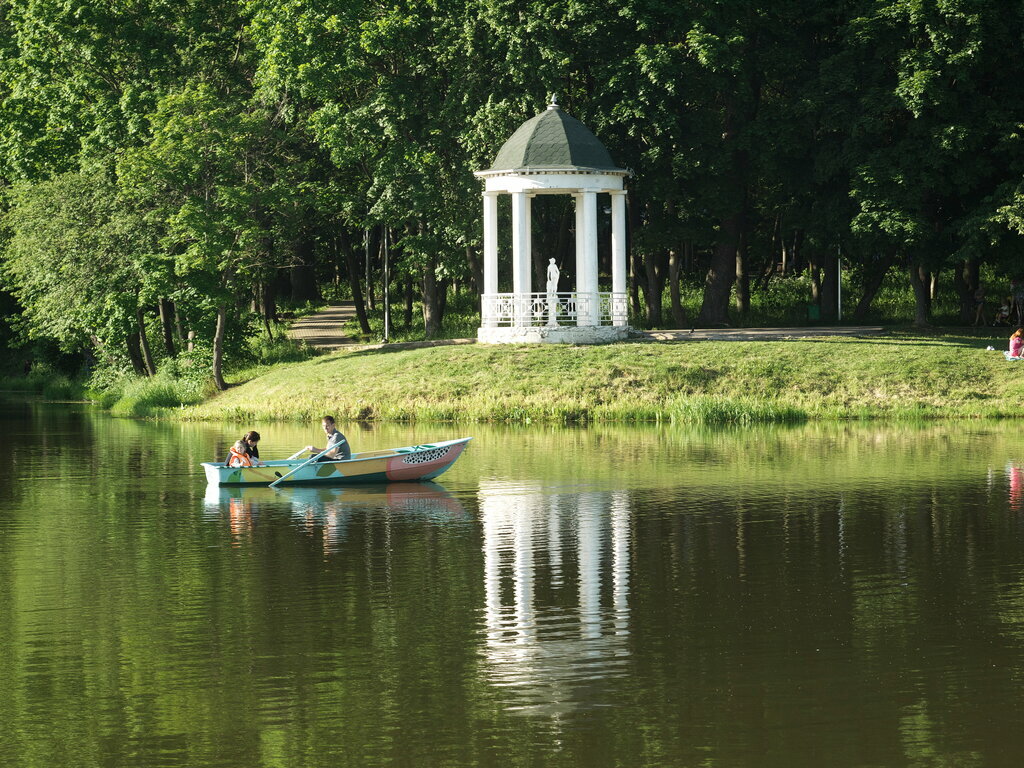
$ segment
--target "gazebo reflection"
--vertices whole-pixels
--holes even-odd
[[[554,713],[601,705],[600,681],[625,675],[629,652],[630,509],[628,496],[624,491],[572,493],[549,495],[536,488],[484,484],[480,489],[483,535],[485,595],[484,621],[486,638],[483,653],[489,682],[508,691],[508,707]]]

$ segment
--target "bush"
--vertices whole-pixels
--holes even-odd
[[[308,359],[315,355],[315,350],[307,345],[282,335],[272,339],[262,335],[253,340],[250,344],[251,353],[255,362],[264,365],[271,365],[279,363],[300,362]]]
[[[48,363],[37,363],[28,373],[22,376],[12,376],[0,378],[0,390],[25,393],[37,394],[49,400],[64,400],[81,399],[83,395],[83,386],[70,377],[55,370]]]

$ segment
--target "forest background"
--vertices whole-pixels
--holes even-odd
[[[427,339],[474,327],[481,281],[481,186],[471,172],[488,167],[502,143],[556,93],[561,107],[592,129],[631,176],[628,182],[631,323],[646,328],[836,320],[841,289],[847,320],[971,324],[979,284],[998,305],[1011,280],[1024,274],[1024,4],[981,0],[588,0],[406,0],[0,0],[0,350],[9,373],[42,366],[91,371],[94,379],[200,372],[222,389],[225,361],[273,360],[281,311],[337,299],[354,299],[362,332],[375,333],[386,281],[399,323]],[[573,221],[570,198],[545,198],[534,205],[535,284],[552,256],[572,281]],[[887,314],[877,303],[884,291],[907,299]]]

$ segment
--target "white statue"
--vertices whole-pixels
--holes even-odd
[[[557,293],[557,285],[560,273],[554,258],[550,258],[547,270],[547,275],[546,292],[549,294]]]
[[[548,319],[547,326],[552,327],[557,326],[557,286],[560,273],[554,258],[550,258],[547,273],[546,291],[547,295]]]

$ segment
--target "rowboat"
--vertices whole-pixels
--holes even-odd
[[[220,462],[202,462],[208,484],[222,486],[250,486],[267,485],[285,477],[277,487],[314,484],[330,484],[339,485],[424,480],[433,479],[447,470],[456,461],[471,438],[467,437],[448,441],[354,454],[350,459],[342,461],[323,461],[307,463],[301,459],[267,460],[259,467],[230,467]]]

